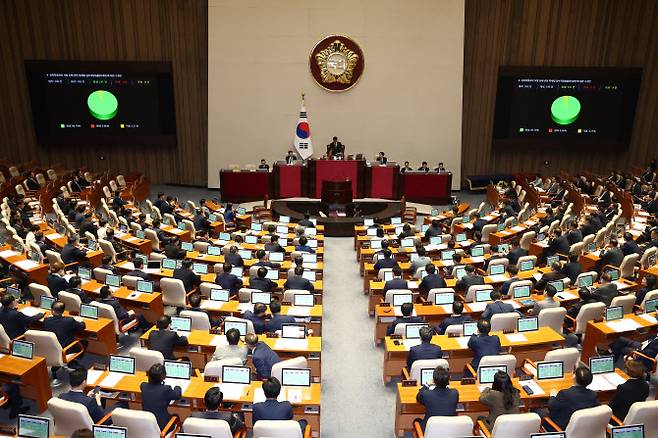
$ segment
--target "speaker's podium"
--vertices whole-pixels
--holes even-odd
[[[343,181],[334,181],[326,180],[322,181],[321,202],[329,204],[340,204],[344,205],[352,202],[353,197],[352,196],[353,191],[352,186],[352,181],[348,179]]]

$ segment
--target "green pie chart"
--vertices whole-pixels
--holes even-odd
[[[572,96],[560,96],[554,100],[551,106],[551,117],[554,122],[561,125],[567,125],[573,123],[579,116],[581,109],[581,105],[578,99]]]
[[[116,116],[118,109],[118,100],[113,94],[105,90],[97,90],[90,94],[87,99],[87,105],[92,116],[100,120],[109,120]]]

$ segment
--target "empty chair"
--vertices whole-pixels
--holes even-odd
[[[490,234],[496,232],[497,228],[497,224],[486,224],[488,225],[484,225],[482,229],[481,242],[486,243],[488,243]]]
[[[298,368],[303,369],[308,367],[307,359],[303,356],[299,356],[291,359],[281,361],[273,365],[271,375],[277,378],[281,383],[282,379],[282,372],[283,368]]]
[[[190,433],[199,434],[203,436],[208,436],[211,438],[233,438],[228,422],[223,420],[188,417],[184,422],[182,428],[185,433]]]
[[[247,326],[247,334],[251,333],[255,334],[255,330],[252,321],[247,319],[231,316],[227,316],[224,321],[242,322],[246,322]]]
[[[162,293],[163,302],[166,306],[181,307],[186,307],[186,292],[182,280],[170,278],[162,278],[160,281],[160,285]]]
[[[124,285],[125,286],[131,289],[136,289],[138,280],[139,281],[143,279],[140,277],[128,275],[124,275],[121,279],[121,281]]]
[[[308,425],[303,435],[298,422],[294,420],[259,420],[253,424],[253,438],[305,438],[310,435],[310,425]]]
[[[6,353],[10,351],[11,340],[7,334],[3,326],[1,324],[0,327],[0,352],[2,353]]]
[[[181,427],[179,418],[174,415],[163,431],[160,431],[155,415],[150,412],[139,410],[134,410],[119,408],[112,411],[112,419],[113,425],[127,428],[128,431],[127,438],[165,437],[172,437],[177,432],[179,432]]]
[[[29,292],[32,294],[35,304],[38,305],[40,304],[40,297],[43,295],[48,297],[52,297],[49,287],[36,283],[30,283],[28,286]]]
[[[137,326],[138,322],[136,319],[134,319],[124,323],[120,321],[117,317],[113,307],[111,305],[95,301],[92,301],[91,304],[98,307],[98,311],[99,317],[107,318],[113,321],[115,333],[118,336],[128,332],[132,329]]]
[[[580,278],[588,276],[592,276],[593,283],[597,281],[598,275],[596,271],[588,271],[580,274],[576,277],[576,281],[574,285],[574,286],[579,287],[580,282]]]
[[[530,245],[535,237],[536,237],[536,232],[532,231],[531,231],[524,233],[521,238],[519,244],[520,247],[527,251],[530,249]]]
[[[629,295],[617,296],[612,299],[610,307],[622,306],[624,314],[628,314],[633,312],[633,308],[635,304],[636,296],[633,294],[627,294]]]
[[[478,428],[486,434],[484,435],[493,438],[527,438],[532,434],[538,432],[541,425],[541,419],[537,413],[523,413],[521,414],[505,414],[498,416],[493,428],[489,433],[488,429],[483,421],[478,421]]]
[[[510,378],[514,378],[517,360],[515,356],[511,354],[506,354],[502,355],[488,355],[482,357],[478,366],[478,370],[474,370],[469,362],[467,365],[468,370],[470,371],[472,375],[477,377],[479,368],[484,366],[505,365],[507,369],[507,372]]]
[[[30,342],[34,343],[34,356],[44,357],[46,361],[47,366],[59,368],[63,367],[78,357],[84,352],[82,344],[77,340],[63,348],[60,344],[56,336],[53,332],[36,330],[27,330],[25,333],[25,339]],[[61,383],[54,378],[53,385],[56,386]],[[75,347],[79,351],[72,351]]]
[[[112,244],[108,241],[104,239],[97,239],[99,245],[100,245],[101,249],[105,255],[111,257],[114,264],[117,260],[117,254]]]
[[[640,260],[640,267],[643,269],[647,269],[650,267],[651,263],[652,256],[655,255],[658,248],[654,247],[650,247],[645,250]]]
[[[414,438],[437,438],[450,437],[471,436],[473,428],[473,420],[469,417],[465,415],[459,415],[457,416],[434,416],[429,418],[426,424],[424,433],[419,420],[414,421]]]
[[[294,301],[294,295],[298,294],[303,295],[310,295],[311,293],[310,291],[298,289],[289,289],[285,291],[284,292],[283,301],[286,302],[293,303]]]
[[[518,266],[519,270],[523,262],[531,261],[533,262],[533,266],[537,266],[537,256],[532,255],[529,255],[525,256],[520,256],[517,262],[517,268]]]
[[[144,232],[145,238],[151,242],[152,250],[156,251],[160,251],[160,241],[155,231],[151,229],[145,229]]]
[[[61,436],[71,436],[76,430],[83,429],[91,429],[94,423],[87,409],[83,404],[69,401],[54,397],[47,401],[48,409],[53,418],[54,426],[54,434]]]
[[[451,325],[447,326],[444,334],[446,335],[459,336],[463,336],[463,325],[461,324],[453,324],[455,325]]]
[[[65,306],[65,311],[72,312],[77,314],[80,310],[81,300],[79,296],[73,293],[68,292],[64,291],[60,291],[58,295],[58,300],[63,302]]]
[[[569,373],[574,371],[578,363],[580,356],[580,351],[574,347],[562,348],[549,351],[545,354],[543,361],[562,361],[564,364],[564,372]],[[536,374],[536,363],[526,358],[523,366],[524,370],[535,376]]]
[[[634,253],[625,256],[622,261],[619,267],[620,271],[620,278],[632,279],[634,276],[635,264],[640,260],[640,255]]]
[[[491,285],[473,285],[468,288],[465,298],[465,301],[469,303],[475,301],[475,298],[478,291],[484,291],[486,290],[493,291],[493,286]]]
[[[574,334],[580,335],[584,335],[588,322],[597,319],[602,319],[606,308],[605,303],[590,303],[582,306],[575,320],[567,316],[574,324],[572,330]]]
[[[558,333],[561,333],[567,311],[566,307],[557,307],[553,308],[549,308],[543,309],[539,312],[538,317],[538,323],[539,327],[550,327]]]
[[[209,330],[211,327],[210,319],[208,314],[204,312],[191,310],[184,310],[180,312],[180,316],[185,317],[191,318],[191,330]]]
[[[240,358],[236,357],[229,358],[220,360],[215,360],[207,362],[204,369],[204,376],[213,376],[221,378],[222,374],[222,366],[242,366],[243,364]]]
[[[490,321],[491,325],[491,331],[515,331],[516,329],[517,320],[521,317],[517,312],[509,312],[507,313],[499,313],[492,316]]]
[[[161,352],[153,350],[149,350],[145,348],[135,347],[129,351],[130,356],[135,357],[135,366],[137,371],[148,371],[152,365],[157,364],[164,364],[164,358]]]
[[[104,284],[105,282],[106,276],[109,275],[114,274],[109,269],[99,268],[101,267],[97,267],[93,269],[93,275],[95,280],[100,283]]]
[[[491,275],[491,269],[493,265],[497,265],[501,264],[505,266],[505,270],[509,264],[509,260],[506,258],[494,258],[496,259],[491,259],[487,268],[487,275]]]

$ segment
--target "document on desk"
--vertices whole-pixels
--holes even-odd
[[[308,347],[308,339],[289,339],[284,338],[278,339],[275,343],[275,349],[280,350],[306,350]]]
[[[616,285],[618,290],[623,290],[627,289],[631,287],[632,286],[625,282],[620,280],[616,280],[616,281],[611,282]]]
[[[497,275],[490,275],[489,278],[492,282],[497,283],[501,283],[506,281],[510,278],[505,274],[499,274]]]
[[[129,241],[127,242],[134,243],[138,243],[142,240],[140,238],[136,237],[131,237],[125,240]]]
[[[593,380],[591,384],[587,386],[587,390],[588,389],[595,391],[605,391],[614,390],[617,385],[614,385],[606,379],[605,375],[601,374],[597,374],[593,376]]]
[[[622,376],[618,374],[615,372],[611,373],[605,373],[604,376],[608,382],[616,387],[617,386],[622,384],[626,382],[626,379]]]
[[[311,269],[313,270],[318,269],[318,264],[316,263],[308,262],[304,262],[303,265],[304,268],[307,269]]]
[[[474,263],[480,263],[484,262],[484,258],[483,256],[480,256],[476,257],[471,257],[471,261]]]
[[[242,312],[240,313],[244,313],[248,310],[253,312],[253,304],[249,303],[240,303],[238,306],[238,311]]]
[[[535,395],[541,395],[545,394],[545,392],[539,385],[535,380],[522,380],[524,381],[519,381],[520,386],[528,386],[532,391],[534,396]]]
[[[419,285],[420,284],[416,281],[407,281],[407,287],[410,289],[417,289]]]
[[[519,333],[515,333],[513,334],[505,334],[506,337],[509,342],[514,343],[527,342],[527,338],[523,334]]]
[[[2,258],[6,258],[13,257],[21,254],[17,252],[12,250],[5,250],[0,252],[0,257]]]
[[[98,383],[99,386],[108,388],[112,388],[118,384],[127,374],[110,372],[100,383]]]
[[[560,292],[556,295],[558,299],[563,300],[567,300],[579,298],[576,295],[570,292],[566,291],[561,291],[563,292]]]
[[[20,312],[29,317],[30,317],[34,316],[43,311],[39,308],[35,307],[25,307],[21,309],[20,308]]]
[[[303,392],[301,388],[295,388],[287,387],[285,393],[286,391],[286,398],[290,403],[294,404],[298,404],[302,402],[303,396]]]
[[[44,236],[48,239],[53,240],[58,239],[64,236],[60,235],[62,234],[56,233],[51,233]],[[1,253],[0,255],[1,257]]]
[[[503,300],[503,302],[511,305],[516,309],[521,308],[521,305],[514,300],[510,299],[508,300]]]
[[[408,351],[413,347],[421,344],[421,340],[419,339],[404,339],[403,343],[405,347],[406,350]]]
[[[605,323],[608,327],[616,332],[620,332],[633,331],[642,326],[637,322],[631,319],[625,319],[620,320],[612,321]]]
[[[100,377],[104,372],[105,371],[101,370],[90,369],[87,373],[87,384],[91,386],[91,385],[95,385],[95,384]]]
[[[470,339],[470,337],[461,336],[463,337],[454,338],[458,343],[460,346],[460,347],[465,349],[468,348],[468,343]]]
[[[643,315],[639,315],[639,317],[645,320],[650,323],[654,324],[658,323],[658,321],[653,315],[649,314],[641,314]]]
[[[165,378],[164,383],[166,385],[168,385],[175,389],[176,385],[181,387],[181,393],[184,394],[189,386],[191,381],[190,379],[169,378]]]
[[[225,335],[215,335],[211,341],[210,344],[212,346],[224,346],[228,345],[228,342]]]
[[[178,336],[183,337],[189,338],[191,332],[190,331],[176,330],[176,334],[177,332]]]
[[[27,259],[19,261],[18,261],[14,263],[14,265],[21,269],[26,270],[34,269],[35,268],[39,266],[39,264],[31,260]]]
[[[492,384],[481,384],[477,386],[480,393],[482,393],[485,389],[489,388],[489,390],[492,386]]]
[[[438,307],[442,308],[445,313],[451,314],[452,312],[452,304],[441,304],[443,305],[438,305]]]
[[[520,232],[525,230],[526,228],[522,226],[518,225],[511,228],[511,229],[516,232]]]
[[[266,399],[262,387],[260,388],[256,388],[254,392],[254,403],[264,402]],[[281,391],[277,398],[277,401],[282,402],[282,401],[286,401],[286,396],[285,391]],[[221,387],[219,388],[222,390],[222,394],[224,392],[222,388]],[[239,397],[236,398],[239,399]]]
[[[288,307],[287,315],[299,317],[306,317],[310,316],[311,311],[312,307],[294,306],[289,308]]]
[[[208,300],[203,300],[200,306],[202,308],[200,309],[220,310],[224,307],[224,302],[220,301]]]
[[[468,303],[468,307],[474,312],[482,312],[486,307],[487,302],[474,302],[472,303]]]

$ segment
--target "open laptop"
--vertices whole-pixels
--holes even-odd
[[[237,366],[230,366],[224,365],[222,368],[222,383],[251,384],[251,370],[249,367]]]
[[[143,230],[136,230],[135,232],[135,236],[139,239],[144,239],[146,238],[145,233]]]
[[[553,256],[548,256],[547,259],[547,266],[552,266],[554,263],[559,262],[559,256],[555,256],[557,255]]]
[[[247,332],[247,322],[243,321],[239,321],[225,320],[224,323],[224,333],[231,329],[237,329],[240,333],[241,336],[246,336]]]
[[[11,346],[11,354],[12,356],[30,360],[33,359],[34,349],[34,343],[28,341],[18,340],[13,340]]]
[[[504,243],[502,244],[498,244],[497,249],[499,253],[508,253],[510,249],[510,248],[509,244]]]
[[[108,368],[109,372],[127,374],[131,375],[135,374],[136,368],[136,362],[135,358],[126,356],[110,355]]]
[[[147,269],[151,270],[155,269],[156,270],[163,268],[161,260],[149,260],[147,264]]]
[[[455,236],[455,242],[459,243],[467,240],[467,237],[465,233],[460,233],[456,235]]]
[[[611,429],[610,438],[644,438],[645,435],[644,430],[644,425],[640,424],[634,425],[628,425],[613,427]]]
[[[269,268],[271,269],[267,269],[266,278],[267,278],[274,281],[279,279],[279,273],[278,269],[273,269]]]
[[[293,295],[293,306],[298,307],[312,307],[315,305],[314,300],[314,294],[305,294],[297,293]]]
[[[262,224],[260,223],[255,223],[255,222],[251,224],[251,230],[254,231],[262,231]]]
[[[377,234],[377,228],[375,227],[371,228],[368,228],[366,231],[366,235],[369,236],[376,236]]]
[[[365,218],[364,221],[364,226],[366,227],[370,227],[374,225],[374,219],[370,218]]]
[[[563,291],[564,289],[564,282],[561,280],[554,280],[556,281],[552,281],[548,282],[548,284],[553,286],[556,290],[558,293]]]
[[[530,438],[567,438],[566,436],[566,432],[548,432],[546,433],[538,433],[532,434],[531,433]]]
[[[136,286],[136,290],[139,292],[149,293],[153,293],[154,289],[154,286],[152,281],[142,280],[138,280]]]
[[[564,377],[564,361],[540,361],[536,363],[536,376],[537,380],[554,379],[560,379]]]
[[[446,261],[452,261],[453,255],[455,254],[455,250],[445,250],[441,252],[441,260],[445,262]]]
[[[414,246],[414,239],[410,238],[405,238],[401,240],[401,247],[406,248],[413,248]]]
[[[645,300],[645,311],[646,313],[655,312],[658,308],[658,297],[657,299],[653,299]]]
[[[467,321],[469,322],[463,322],[462,324],[463,336],[470,336],[478,333],[477,322],[471,321]]]
[[[302,339],[306,338],[306,326],[302,324],[282,324],[281,333],[281,338],[290,339]]]
[[[230,273],[238,277],[242,277],[243,273],[243,267],[239,266],[236,266],[232,268]]]
[[[317,263],[317,254],[303,253],[302,256],[303,263]],[[380,243],[380,248],[381,246],[381,241],[377,241]]]
[[[599,374],[610,373],[614,372],[614,356],[600,356],[598,357],[591,357],[589,360],[589,366],[590,370],[593,375]]]
[[[182,379],[190,379],[191,375],[192,366],[190,362],[178,361],[165,360],[164,365],[167,378]]]
[[[269,292],[252,292],[251,295],[251,302],[252,304],[261,303],[268,305],[270,304],[271,300],[271,293]]]
[[[499,371],[507,372],[507,365],[493,365],[489,366],[480,366],[478,369],[478,384],[489,384],[493,383],[495,374]]]
[[[400,217],[392,217],[391,220],[391,224],[394,225],[398,225],[402,223],[402,218]]]
[[[257,244],[258,242],[258,237],[254,235],[246,235],[244,239],[245,243],[252,244]]]
[[[193,263],[193,271],[198,275],[203,275],[208,273],[208,265],[204,263]]]
[[[252,259],[252,252],[249,250],[238,250],[238,253],[243,260],[248,260]]]
[[[18,300],[19,300],[23,297],[21,297],[21,292],[19,288],[14,286],[7,286],[6,291],[6,293],[13,296]]]
[[[279,263],[283,262],[284,258],[284,253],[278,252],[269,252],[268,254],[268,258],[270,262],[274,262]]]
[[[229,241],[231,240],[231,236],[230,233],[226,232],[220,232],[219,236],[219,240],[225,241]]]
[[[446,305],[453,304],[454,300],[454,292],[434,292],[434,303],[437,305]]]
[[[182,250],[190,252],[194,250],[193,245],[191,242],[181,242],[181,248]]]
[[[302,277],[312,282],[316,281],[316,272],[312,270],[306,269],[305,269],[302,274]]]
[[[98,313],[99,309],[97,306],[85,304],[81,304],[80,309],[79,316],[83,318],[91,319],[96,320],[98,319]]]
[[[480,257],[484,256],[484,247],[482,246],[476,246],[472,248],[471,249],[470,254],[471,252],[471,257]]]
[[[310,387],[312,378],[310,368],[283,368],[282,371],[282,382],[281,382],[283,386],[291,386]]]
[[[93,438],[127,438],[127,428],[123,427],[112,426],[98,425],[92,425]]]
[[[454,274],[455,279],[460,280],[466,275],[466,272],[464,267],[462,266],[460,266],[456,268],[455,267]]]
[[[392,295],[392,301],[393,307],[399,307],[406,303],[413,303],[413,295],[410,293],[396,293]]]
[[[420,329],[424,327],[430,327],[430,325],[425,323],[407,323],[405,326],[405,338],[408,339],[419,339],[420,337]]]
[[[277,225],[276,228],[276,233],[278,234],[282,234],[287,235],[289,230],[287,225]]]
[[[514,299],[525,298],[529,297],[531,293],[531,286],[529,285],[522,285],[518,286],[515,286],[512,291],[512,295]]]
[[[120,287],[121,279],[122,278],[118,275],[112,274],[107,274],[105,278],[105,284],[108,286],[117,288]]]
[[[217,246],[208,246],[207,249],[207,254],[209,255],[216,256],[220,256],[221,254],[221,247]]]
[[[22,438],[48,438],[50,433],[50,421],[48,418],[21,414],[18,416],[17,429],[17,437]]]
[[[213,301],[228,302],[230,299],[230,292],[229,290],[219,289],[213,289],[215,288],[211,289],[210,288],[209,299]]]
[[[192,323],[191,318],[189,317],[171,316],[171,329],[175,331],[183,331],[187,332],[191,331]]]
[[[615,281],[619,280],[620,276],[620,271],[616,269],[609,269],[605,271],[610,275],[611,281]]]
[[[40,303],[39,307],[44,310],[51,310],[53,304],[56,300],[56,298],[47,296],[45,295],[41,295],[40,298]]]
[[[539,329],[538,322],[538,317],[535,316],[531,317],[522,317],[517,320],[517,331],[521,333],[522,332],[536,331]]]

